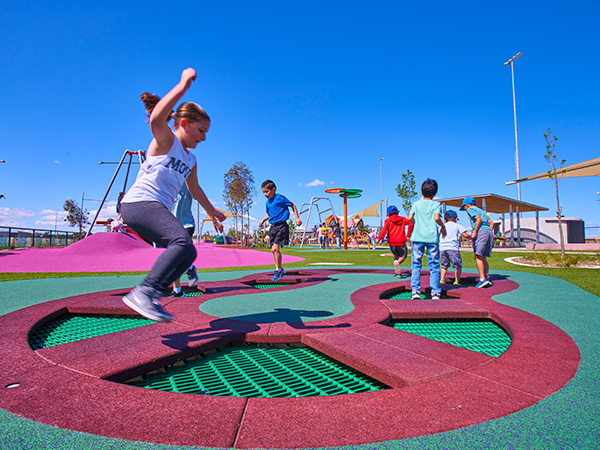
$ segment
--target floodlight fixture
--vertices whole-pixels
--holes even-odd
[[[520,51],[519,53],[518,53],[503,64],[506,66],[507,66],[523,55]]]

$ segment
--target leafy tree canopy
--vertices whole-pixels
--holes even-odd
[[[68,213],[64,221],[68,222],[71,227],[79,226],[80,233],[82,232],[82,228],[91,223],[88,220],[89,213],[87,210],[83,209],[78,205],[76,201],[72,200],[66,200],[63,206],[64,210]]]
[[[418,194],[416,190],[416,184],[414,174],[409,170],[405,171],[407,172],[401,175],[402,183],[397,186],[396,189],[397,195],[403,200],[401,205],[407,215],[409,214],[411,208],[414,201],[418,198]]]

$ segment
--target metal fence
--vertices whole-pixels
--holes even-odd
[[[78,232],[73,232],[54,230],[0,226],[0,248],[38,247],[41,246],[66,246],[75,242],[84,236]]]
[[[600,226],[585,226],[585,235],[586,239],[593,239],[598,236],[600,236]]]

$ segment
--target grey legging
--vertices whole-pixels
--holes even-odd
[[[122,203],[120,210],[124,222],[143,237],[155,242],[158,247],[167,248],[157,260],[149,273],[141,285],[163,292],[192,265],[196,257],[196,251],[190,235],[168,208],[158,202],[152,201],[130,203]]]

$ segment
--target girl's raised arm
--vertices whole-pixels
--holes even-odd
[[[173,133],[167,121],[174,107],[191,85],[196,78],[196,71],[192,68],[187,68],[182,73],[180,82],[167,94],[158,102],[152,111],[149,121],[152,133],[155,139],[156,145],[149,149],[150,156],[155,156],[167,153],[171,148],[173,141]]]

